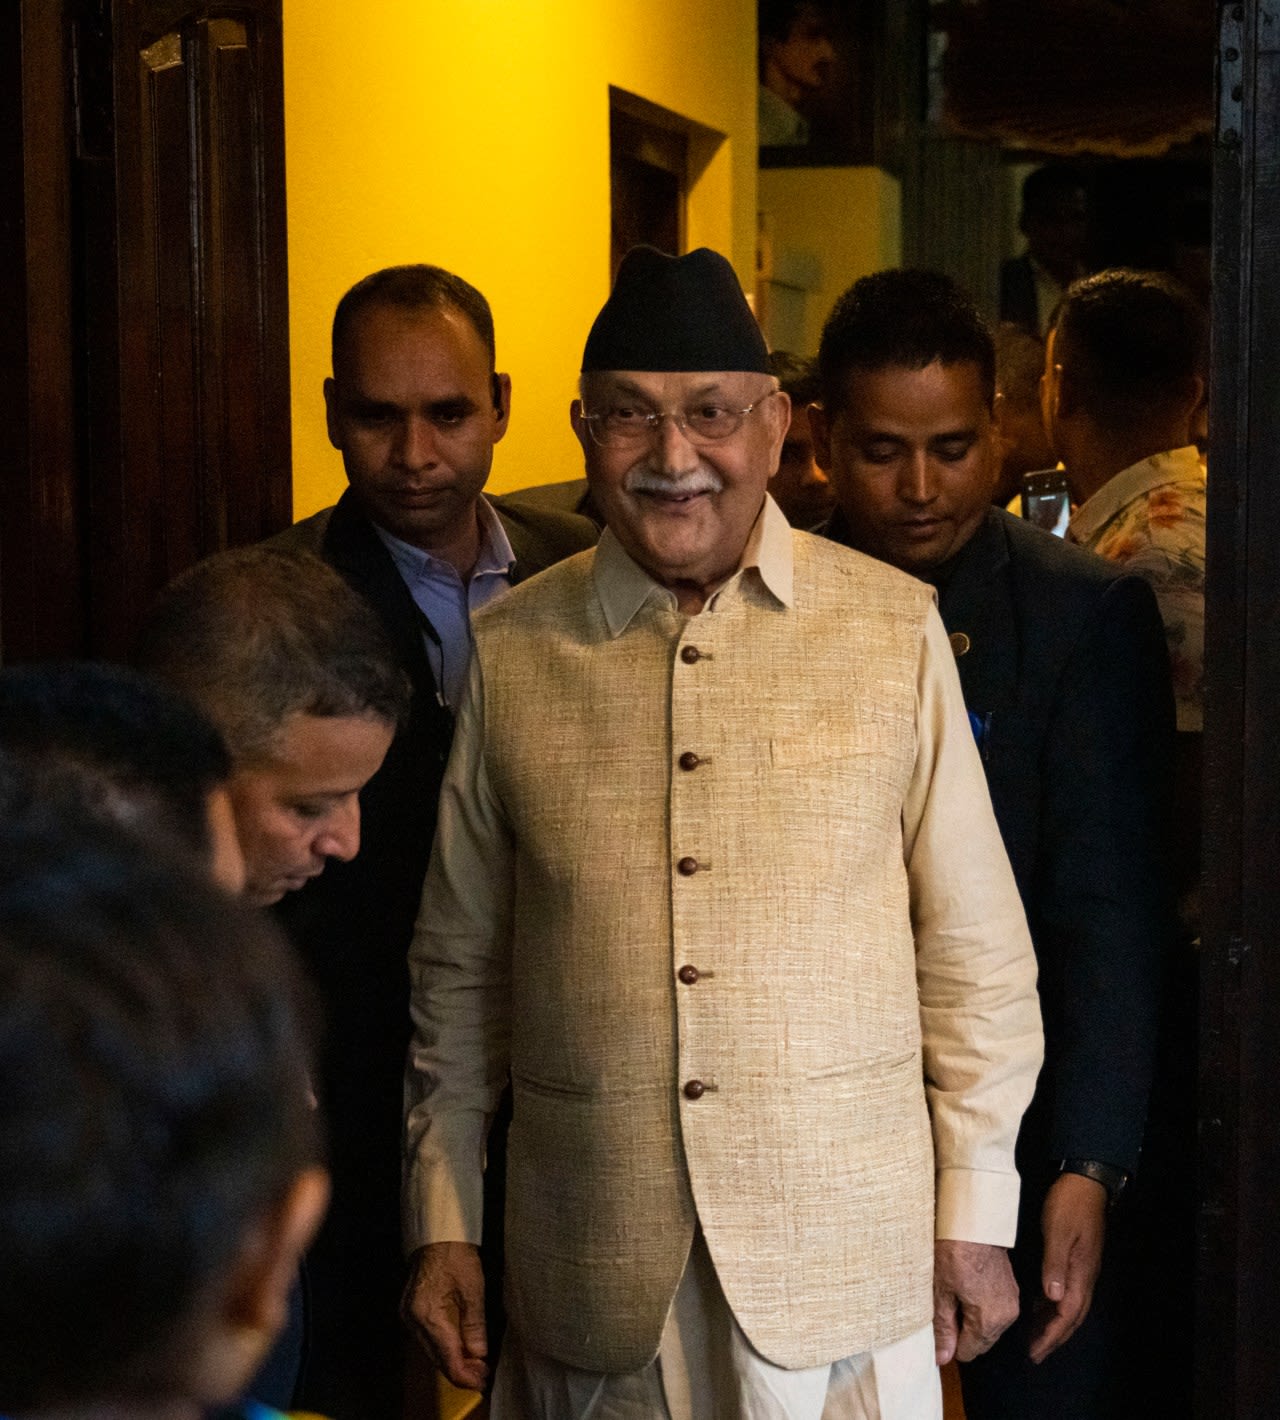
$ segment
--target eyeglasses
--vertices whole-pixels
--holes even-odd
[[[604,410],[582,415],[594,442],[601,447],[637,446],[652,439],[660,429],[664,420],[669,419],[691,443],[714,443],[728,438],[739,430],[747,416],[780,391],[774,390],[745,407],[732,407],[709,401],[680,410],[656,411],[620,404]]]

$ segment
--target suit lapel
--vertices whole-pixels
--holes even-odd
[[[424,649],[421,615],[385,546],[349,491],[343,493],[331,516],[323,538],[323,555],[376,609],[417,692],[425,691],[433,700],[437,691]]]
[[[545,560],[538,558],[536,551],[530,544],[530,535],[522,522],[508,517],[503,509],[495,504],[491,504],[498,515],[510,542],[514,558],[510,579],[513,586],[533,575],[546,565]]]
[[[939,599],[939,609],[957,655],[957,666],[967,707],[979,713],[1007,708],[1015,703],[1019,664],[1018,623],[1010,579],[1010,559],[1006,537],[997,515],[990,513],[961,554]]]

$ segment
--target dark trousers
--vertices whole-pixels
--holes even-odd
[[[1122,1406],[1121,1339],[1118,1333],[1118,1295],[1121,1269],[1113,1256],[1109,1235],[1102,1268],[1089,1315],[1071,1338],[1038,1366],[1029,1361],[1028,1351],[1036,1320],[1043,1302],[1040,1214],[1046,1183],[1040,1179],[1037,1186],[1024,1188],[1017,1243],[1011,1256],[1022,1302],[1021,1315],[988,1353],[959,1367],[967,1420],[1111,1420],[1135,1412]]]

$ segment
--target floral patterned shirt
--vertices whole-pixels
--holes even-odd
[[[1206,474],[1194,445],[1157,454],[1120,472],[1082,504],[1070,518],[1068,539],[1143,577],[1151,584],[1158,602],[1168,642],[1177,710],[1177,729],[1198,732],[1203,728],[1203,668]]]

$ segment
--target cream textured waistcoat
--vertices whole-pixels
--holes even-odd
[[[627,1371],[652,1359],[699,1219],[727,1299],[751,1343],[775,1364],[802,1368],[867,1350],[926,1325],[931,1315],[934,1160],[923,1072],[912,890],[904,860],[903,806],[919,788],[917,701],[923,630],[932,595],[923,585],[844,548],[797,536],[793,606],[782,605],[754,575],[742,575],[695,619],[650,599],[615,639],[608,630],[586,553],[517,589],[475,619],[487,791],[502,810],[509,861],[494,868],[511,876],[509,978],[486,983],[490,1012],[508,1003],[515,1116],[509,1144],[507,1223],[508,1306],[526,1344],[575,1367]],[[988,804],[974,850],[999,861],[976,888],[1026,937]],[[431,927],[432,863],[414,969],[448,960],[457,943]],[[1020,1104],[999,1145],[1010,1153]],[[490,1036],[487,1049],[504,1058],[506,1040]]]

